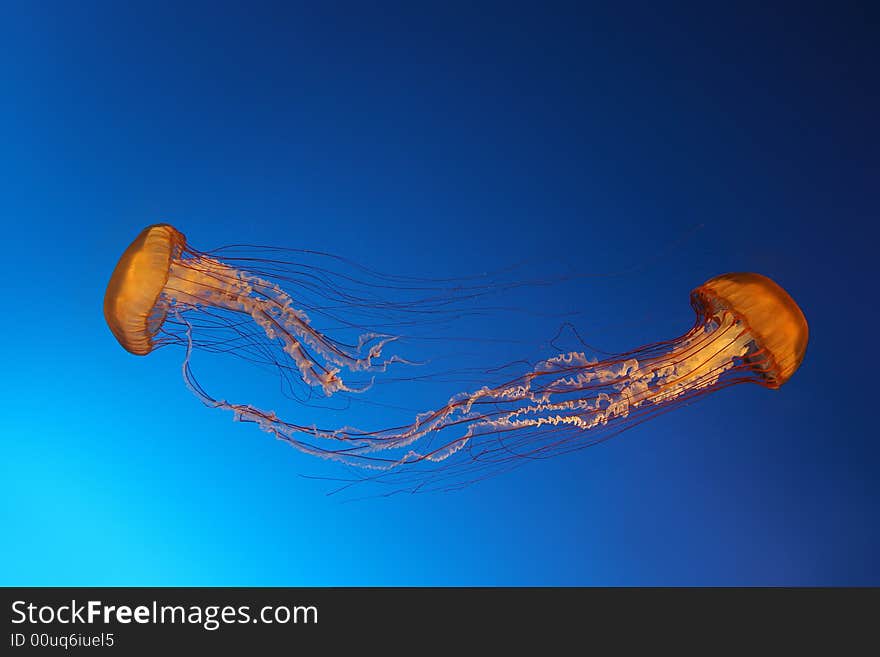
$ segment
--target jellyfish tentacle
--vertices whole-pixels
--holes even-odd
[[[282,341],[284,351],[290,356],[307,384],[321,388],[328,397],[338,391],[359,392],[369,387],[349,387],[339,374],[343,368],[351,372],[383,372],[393,363],[407,363],[404,359],[394,356],[381,360],[383,347],[397,338],[376,333],[368,333],[361,336],[355,350],[351,353],[315,329],[305,311],[295,307],[293,298],[277,285],[253,275],[235,269],[207,256],[199,255],[193,257],[173,260],[164,290],[165,302],[169,307],[176,304],[189,307],[211,306],[248,314],[270,339]]]

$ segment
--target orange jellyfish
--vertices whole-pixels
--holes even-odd
[[[188,364],[194,346],[192,313],[205,314],[219,308],[248,317],[270,339],[279,342],[304,381],[328,394],[348,389],[339,371],[383,370],[396,359],[381,360],[382,347],[394,338],[385,334],[367,333],[355,348],[346,348],[316,330],[292,298],[277,285],[189,248],[180,233],[167,224],[146,228],[122,256],[112,276],[105,299],[105,319],[119,342],[132,353],[145,354],[163,342],[163,325],[171,318],[180,329],[166,334],[164,339],[185,343],[184,378],[191,390],[207,405],[233,412],[237,420],[251,422],[305,453],[357,467],[351,483],[367,480],[393,485],[393,491],[450,490],[530,461],[585,448],[699,396],[736,384],[750,382],[775,389],[787,382],[802,362],[808,342],[808,326],[802,311],[788,293],[771,279],[755,273],[729,273],[711,279],[690,293],[697,320],[684,335],[599,360],[575,350],[541,361],[522,375],[454,395],[445,404],[420,414],[407,424],[376,430],[295,424],[251,405],[214,399],[197,383]]]
[[[340,390],[351,390],[343,381],[339,371],[380,371],[399,359],[379,360],[383,347],[394,337],[375,333],[362,334],[357,345],[344,345],[313,328],[308,315],[277,284],[191,248],[182,233],[169,224],[158,224],[145,228],[124,252],[115,268],[105,294],[104,315],[110,330],[124,348],[135,355],[145,355],[166,344],[181,342],[181,332],[170,330],[166,320],[178,320],[187,313],[198,309],[202,324],[213,323],[228,330],[237,328],[216,312],[227,311],[246,316],[271,340],[277,340],[282,350],[308,385],[319,387],[328,395]],[[214,340],[205,346],[216,350],[241,348],[252,352],[264,345],[255,342],[253,333],[240,328],[237,342]]]

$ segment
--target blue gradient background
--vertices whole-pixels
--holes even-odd
[[[539,3],[528,9],[477,3],[315,9],[316,4],[70,3],[3,2],[0,12],[0,214],[3,224],[2,419],[0,585],[77,585],[880,584],[880,458],[875,421],[876,250],[878,197],[877,15],[855,5],[787,12],[737,3],[727,10],[636,3],[620,9]],[[578,328],[589,342],[618,350],[677,335],[691,325],[688,291],[715,273],[752,269],[777,279],[799,301],[811,324],[811,343],[801,371],[779,392],[741,385],[632,430],[600,447],[526,468],[455,494],[403,496],[344,505],[326,494],[325,483],[298,477],[314,465],[290,448],[199,404],[180,382],[178,349],[138,360],[118,348],[100,314],[104,287],[120,252],[143,226],[163,219],[178,225],[201,249],[242,241],[329,250],[390,272],[439,276],[473,273],[528,258],[593,273],[632,271],[527,297],[536,305],[579,311]],[[538,344],[557,328],[553,320],[523,322],[523,339]],[[203,376],[223,374],[205,361]]]

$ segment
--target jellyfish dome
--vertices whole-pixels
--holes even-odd
[[[160,300],[169,278],[172,263],[179,258],[186,243],[184,235],[169,224],[155,224],[144,229],[122,254],[112,274],[104,297],[104,315],[107,325],[120,344],[129,352],[136,355],[146,355],[154,349],[154,339],[166,316],[167,308]]]
[[[732,312],[746,328],[757,348],[750,356],[749,360],[753,368],[763,379],[767,387],[777,388],[789,380],[804,358],[809,336],[808,324],[799,306],[784,289],[768,277],[755,273],[729,273],[712,278],[692,292],[692,302],[699,313],[715,316],[724,311]]]

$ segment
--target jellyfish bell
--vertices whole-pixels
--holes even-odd
[[[167,314],[167,307],[162,301],[162,295],[168,281],[172,263],[179,258],[186,244],[185,236],[169,224],[155,224],[144,229],[126,249],[115,266],[106,290],[104,301],[104,315],[107,325],[122,347],[134,355],[148,355],[156,346],[156,336]]]
[[[728,273],[713,278],[692,291],[692,302],[699,315],[714,317],[728,311],[738,318],[755,344],[754,352],[748,359],[749,364],[759,376],[764,386],[771,388],[778,388],[790,379],[801,363],[805,355],[809,334],[808,326],[803,313],[791,296],[780,286],[768,277],[754,273]]]

